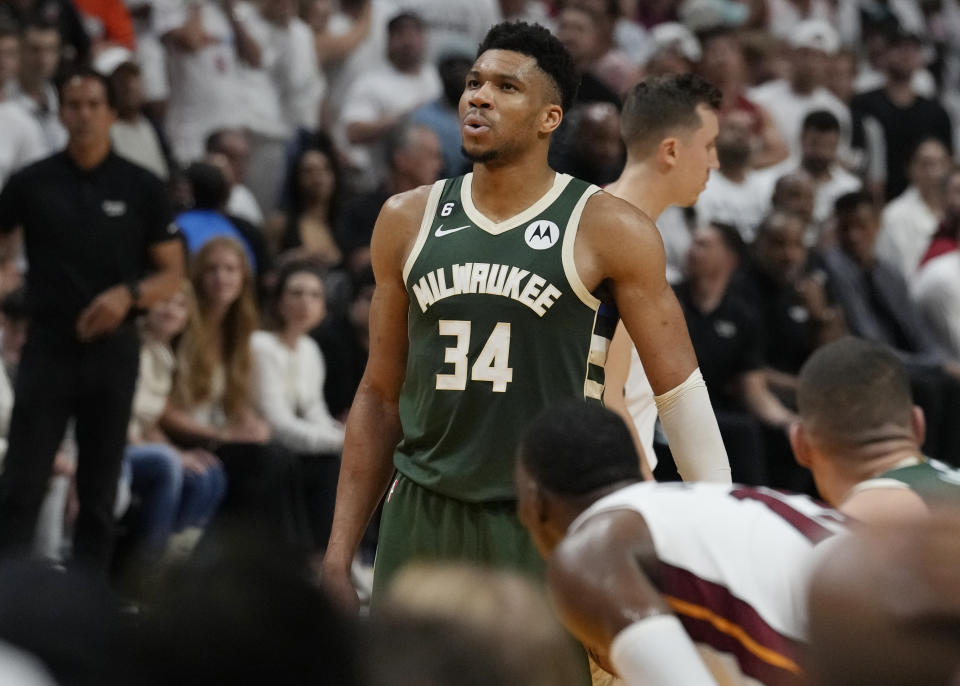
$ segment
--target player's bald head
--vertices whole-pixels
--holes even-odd
[[[846,448],[855,448],[882,441],[912,439],[913,405],[909,380],[905,369],[893,352],[886,346],[856,338],[846,337],[820,348],[812,355],[800,371],[797,400],[800,417],[809,434],[819,443]]]

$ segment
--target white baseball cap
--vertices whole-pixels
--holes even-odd
[[[120,66],[129,64],[139,68],[138,64],[134,55],[130,50],[121,46],[111,46],[98,53],[92,60],[92,68],[103,76],[110,77]]]
[[[691,62],[698,62],[702,54],[700,43],[693,33],[685,26],[677,22],[667,22],[655,26],[651,32],[651,38],[654,46],[652,52],[657,53],[666,50],[674,50]]]
[[[795,48],[806,48],[823,52],[831,55],[836,53],[840,47],[840,39],[838,33],[828,22],[818,19],[808,19],[798,23],[789,38],[789,44]]]

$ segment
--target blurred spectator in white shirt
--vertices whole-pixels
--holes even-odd
[[[835,201],[843,195],[860,190],[862,186],[861,180],[842,167],[838,160],[841,136],[841,124],[831,112],[825,110],[810,112],[802,122],[800,168],[810,175],[815,185],[815,197],[813,218],[816,223],[822,224],[833,214]]]
[[[428,42],[427,49],[427,59],[434,61],[442,48],[452,41],[459,41],[475,49],[482,41],[488,31],[493,25],[502,21],[502,14],[497,0],[394,0],[394,4],[400,11],[414,14],[421,18],[425,25]]]
[[[94,68],[111,81],[116,99],[117,117],[111,128],[111,143],[115,152],[149,170],[162,179],[169,180],[170,166],[164,146],[156,127],[143,113],[144,100],[143,83],[140,69],[129,50],[115,46],[98,54],[94,61]]]
[[[753,243],[757,228],[769,211],[772,188],[769,174],[752,170],[752,136],[749,115],[742,111],[735,111],[723,118],[716,144],[719,168],[712,170],[704,190],[700,195],[695,206],[699,225],[720,223],[735,227],[745,243]]]
[[[320,125],[320,110],[326,86],[325,78],[318,67],[318,58],[313,31],[303,20],[296,16],[294,0],[263,0],[260,10],[262,17],[267,21],[266,45],[276,55],[272,76],[277,86],[283,118],[288,129],[292,131],[304,130],[313,133]]]
[[[790,36],[792,75],[790,79],[778,79],[751,89],[747,95],[751,100],[767,110],[773,119],[782,137],[795,158],[800,152],[800,134],[804,118],[813,111],[826,110],[832,113],[840,123],[843,142],[848,143],[850,134],[850,114],[847,106],[825,87],[831,57],[839,48],[839,37],[830,25],[818,20],[807,20],[796,26]]]
[[[929,261],[919,272],[913,285],[913,295],[922,316],[937,344],[950,356],[955,358],[960,357],[960,250],[954,250]]]
[[[233,2],[227,0],[222,4],[208,0],[156,0],[155,17],[157,30],[168,50],[167,58],[170,83],[170,96],[165,124],[175,157],[181,165],[203,156],[205,138],[216,129],[242,123],[239,109],[237,61],[244,56],[252,62],[258,61],[257,51],[234,16]]]
[[[249,57],[241,57],[237,71],[239,90],[240,123],[246,128],[250,147],[250,162],[244,182],[253,194],[261,208],[275,206],[280,188],[280,182],[286,163],[286,149],[294,129],[288,125],[282,111],[280,91],[282,76],[279,61],[280,54],[275,43],[270,40],[271,27],[258,6],[244,0],[238,0],[235,11],[238,22],[246,33],[252,52]]]
[[[386,162],[382,144],[385,137],[408,115],[418,107],[437,98],[442,89],[435,65],[425,61],[426,35],[424,23],[416,14],[401,12],[391,19],[388,26],[387,56],[389,64],[379,69],[362,74],[353,85],[345,100],[339,124],[334,130],[334,139],[342,145],[352,171],[354,184],[358,189],[372,190],[386,177]]]
[[[324,14],[320,9],[329,4],[329,0],[311,0],[310,11],[307,19],[314,31],[319,61],[326,73],[328,89],[324,105],[322,124],[330,131],[339,121],[347,93],[362,74],[379,69],[386,65],[387,23],[396,11],[390,0],[340,0],[340,11],[332,14],[326,22],[320,22]]]
[[[19,80],[9,99],[20,107],[38,123],[43,133],[46,144],[46,154],[50,154],[63,148],[67,141],[67,133],[59,119],[59,98],[53,83],[60,61],[61,39],[57,25],[32,23],[22,27],[20,39],[21,54]]]
[[[949,154],[942,142],[934,137],[920,143],[911,157],[908,172],[910,186],[899,196],[886,205],[882,213],[880,234],[877,243],[877,255],[899,268],[906,280],[911,280],[928,248],[931,240],[944,216],[944,186],[950,163]]]

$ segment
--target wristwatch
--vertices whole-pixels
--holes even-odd
[[[137,308],[141,297],[141,289],[139,281],[131,280],[124,284],[131,296],[133,308]]]

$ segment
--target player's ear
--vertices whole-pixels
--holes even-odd
[[[924,412],[920,406],[913,406],[912,411],[912,430],[918,446],[924,444],[926,432],[926,424]]]
[[[810,470],[812,462],[810,446],[808,437],[801,421],[794,421],[789,428],[789,440],[794,457],[798,464]]]
[[[662,140],[659,145],[657,151],[657,162],[662,171],[667,172],[676,167],[678,163],[679,152],[678,148],[679,142],[676,137],[669,137]]]
[[[546,134],[552,134],[560,125],[563,118],[563,110],[559,105],[553,104],[548,104],[543,109],[541,113],[540,124],[540,132]]]

